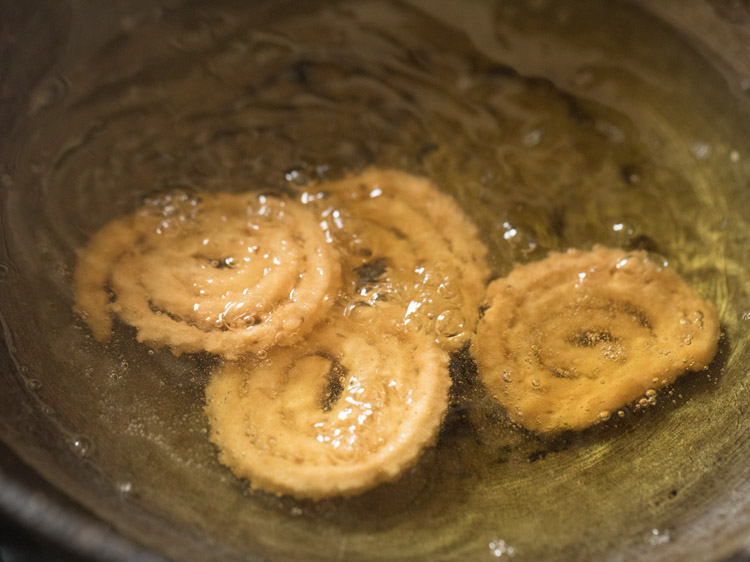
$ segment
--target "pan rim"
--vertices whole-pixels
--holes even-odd
[[[85,512],[71,509],[74,505],[81,510],[85,509],[68,497],[57,498],[50,492],[50,488],[58,494],[62,494],[33,469],[17,457],[1,440],[5,460],[10,456],[21,466],[43,484],[44,488],[34,487],[25,484],[8,473],[5,463],[0,464],[0,515],[19,525],[32,536],[47,542],[54,547],[96,562],[174,562],[170,559],[162,556],[125,537],[96,517]],[[69,506],[63,505],[69,501]]]

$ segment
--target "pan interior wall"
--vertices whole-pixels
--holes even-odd
[[[105,14],[59,8],[40,9],[28,30],[53,39],[24,72],[11,64],[1,94],[0,122],[8,131],[0,141],[0,310],[9,365],[0,374],[0,438],[34,470],[127,537],[178,560],[246,560],[249,552],[269,560],[545,560],[659,560],[729,553],[750,526],[747,365],[750,361],[750,79],[719,71],[707,52],[646,12],[622,2],[442,0],[307,2],[206,2],[119,4]],[[136,210],[148,196],[175,189],[202,192],[264,189],[297,194],[307,185],[372,165],[425,175],[453,197],[480,228],[495,277],[551,251],[602,245],[646,250],[675,269],[719,309],[723,333],[719,356],[708,371],[688,375],[644,405],[633,405],[592,430],[548,441],[512,428],[484,393],[466,354],[453,357],[454,397],[438,443],[401,479],[349,500],[302,502],[252,491],[220,464],[207,436],[203,391],[215,358],[150,350],[136,342],[133,330],[121,324],[107,346],[94,341],[84,323],[73,314],[72,274],[78,249],[106,222]],[[20,49],[0,23],[7,46]]]

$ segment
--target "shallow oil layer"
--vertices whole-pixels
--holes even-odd
[[[590,2],[414,2],[352,2],[301,7],[288,3],[213,3],[211,7],[151,8],[123,19],[100,42],[43,78],[16,121],[13,146],[0,156],[5,249],[0,290],[5,333],[18,373],[3,373],[3,437],[33,467],[127,535],[184,560],[244,560],[253,552],[272,560],[532,560],[615,559],[627,547],[635,560],[666,556],[695,533],[701,515],[723,499],[738,474],[726,459],[743,458],[750,426],[745,414],[750,300],[747,287],[750,240],[748,105],[738,85],[715,71],[697,50],[671,30],[631,7]],[[453,355],[453,405],[436,448],[400,480],[348,501],[300,502],[250,491],[219,463],[207,437],[202,401],[212,357],[175,357],[136,344],[133,331],[121,325],[111,345],[98,345],[71,311],[74,253],[106,222],[138,208],[149,196],[176,188],[196,191],[266,189],[299,194],[309,182],[336,178],[372,164],[425,175],[450,194],[481,229],[495,277],[555,249],[601,244],[647,250],[676,269],[719,309],[725,334],[719,357],[709,372],[690,376],[649,403],[630,407],[602,427],[548,442],[509,428],[478,384],[472,361],[464,354]]]

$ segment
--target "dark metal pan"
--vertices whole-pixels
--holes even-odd
[[[61,556],[102,561],[379,560],[750,560],[750,385],[750,18],[747,1],[526,1],[259,2],[126,1],[106,2],[0,0],[0,388],[0,514]],[[107,346],[93,340],[84,322],[72,312],[75,253],[106,222],[136,209],[146,197],[164,190],[276,189],[284,192],[373,163],[431,176],[481,227],[496,277],[548,251],[597,243],[645,250],[674,267],[718,308],[723,328],[719,355],[707,372],[688,374],[647,404],[634,403],[591,430],[548,440],[510,427],[483,391],[468,353],[454,354],[452,405],[436,446],[399,480],[349,500],[299,501],[254,491],[220,464],[206,433],[202,391],[216,358],[149,351],[124,324]]]

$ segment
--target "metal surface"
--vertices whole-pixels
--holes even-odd
[[[62,369],[62,356],[77,353],[62,347],[46,355],[43,350],[19,364],[15,338],[33,338],[46,324],[31,318],[28,327],[3,325],[3,341],[0,350],[0,381],[0,512],[32,536],[40,537],[44,550],[67,552],[67,556],[107,562],[166,562],[165,556],[226,560],[293,560],[294,541],[319,534],[318,557],[341,561],[349,535],[366,544],[368,532],[380,533],[386,525],[398,526],[400,504],[425,502],[421,494],[398,499],[398,487],[391,498],[368,497],[354,508],[330,505],[321,510],[260,497],[257,510],[240,520],[233,536],[243,535],[242,525],[255,524],[270,535],[276,518],[293,530],[303,527],[292,519],[304,510],[304,529],[289,537],[285,550],[273,550],[288,537],[251,537],[252,549],[242,553],[214,536],[205,522],[211,518],[212,491],[197,499],[180,496],[197,482],[168,467],[169,459],[134,459],[130,450],[120,455],[116,448],[105,462],[87,453],[83,436],[65,434],[61,417],[81,424],[102,424],[91,412],[98,412],[95,385],[80,380],[82,389],[89,389],[90,409],[49,414],[33,391],[33,369]],[[664,476],[663,489],[670,490],[672,481],[686,483],[674,496],[646,498],[644,520],[665,514],[671,534],[654,536],[652,544],[603,521],[603,538],[593,531],[586,541],[602,545],[597,557],[608,560],[708,560],[742,562],[750,559],[750,433],[745,403],[748,366],[716,377],[719,383],[691,380],[677,387],[685,401],[656,413],[677,430],[692,422],[691,439],[679,443],[658,432],[659,422],[651,415],[631,436],[652,456],[663,454],[667,475],[649,474],[656,480]],[[74,60],[95,51],[116,52],[120,45],[110,37],[125,26],[147,26],[157,10],[177,10],[182,2],[116,2],[101,6],[86,2],[19,2],[0,0],[0,151],[0,189],[10,190],[7,179],[22,174],[20,136],[34,105],[45,105],[37,87]],[[684,0],[658,1],[637,0],[633,2],[655,14],[709,62],[737,94],[737,121],[750,124],[750,6],[747,2]],[[131,494],[131,482],[111,477],[115,465],[121,474],[156,471],[170,482],[159,506],[148,503],[156,489],[147,485]],[[550,479],[555,466],[565,467],[567,451],[553,443],[529,449],[529,466],[543,480],[537,459],[550,463]],[[199,403],[202,378],[186,384],[178,403],[199,420]],[[585,435],[581,442],[597,454],[616,444],[617,427],[606,432],[600,449],[597,435]],[[603,490],[639,471],[635,462],[597,480]],[[722,362],[734,356],[747,358],[746,342],[724,341]],[[200,445],[204,437],[191,433],[183,442],[199,451],[199,459],[213,459],[214,450]],[[247,502],[243,486],[229,483],[224,487],[234,494],[216,495],[217,501]],[[443,524],[451,505],[439,505],[420,527]],[[750,183],[735,190],[741,195],[733,203],[739,213],[746,211],[750,200]],[[349,514],[369,511],[368,527],[359,534]],[[145,381],[131,384],[135,396],[162,392]],[[185,369],[183,363],[160,357],[171,376]],[[438,538],[435,549],[422,559],[445,560]],[[744,310],[724,310],[741,329]],[[568,559],[588,559],[585,550],[561,552]],[[222,469],[200,467],[203,473],[231,479]],[[55,342],[64,342],[71,335],[56,324]],[[6,265],[9,240],[1,240],[0,259]],[[637,497],[646,482],[632,481],[632,494]],[[658,454],[648,449],[655,443],[671,447]],[[446,439],[445,449],[461,452],[461,447]],[[14,268],[4,265],[3,278],[15,276]],[[83,227],[73,236],[79,245],[85,238]],[[377,545],[361,559],[377,559]],[[263,10],[274,11],[273,3],[257,2]],[[702,409],[701,396],[718,409]],[[195,32],[196,44],[211,36]],[[207,507],[201,514],[193,506],[202,501]],[[136,350],[134,355],[142,365],[148,360]],[[534,526],[535,512],[528,512],[529,528]],[[54,86],[67,89],[72,85],[59,80]],[[638,455],[623,445],[630,461]],[[446,539],[447,545],[460,553],[460,548]],[[418,483],[423,473],[408,476]],[[69,301],[53,304],[69,309]],[[110,356],[100,360],[109,369]],[[181,413],[163,423],[168,427]],[[463,428],[457,414],[454,427]],[[170,68],[158,68],[166,77]],[[544,60],[536,68],[543,74]],[[438,450],[438,459],[449,458]],[[577,482],[563,482],[573,489]],[[695,448],[681,450],[683,443]],[[121,61],[126,70],[131,61]]]

